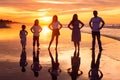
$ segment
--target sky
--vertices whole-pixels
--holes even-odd
[[[0,19],[8,19],[14,21],[25,23],[33,23],[35,19],[39,19],[40,20],[40,24],[49,24],[51,21],[53,15],[57,15],[60,22],[64,24],[68,24],[71,21],[73,14],[78,14],[79,20],[81,20],[83,23],[88,24],[91,17],[93,17],[92,11],[95,10],[99,11],[98,12],[98,16],[102,17],[104,20],[106,24],[120,24],[120,1],[118,0],[20,0],[0,0]]]

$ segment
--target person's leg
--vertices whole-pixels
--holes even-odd
[[[75,51],[74,52],[74,56],[76,56],[76,51],[77,47],[76,49],[77,44],[78,43],[74,42]]]
[[[98,68],[99,70],[100,60],[102,51],[100,51],[97,58],[96,63],[96,68]]]
[[[57,34],[56,39],[56,48],[55,48],[57,51],[58,41],[59,36]]]
[[[80,44],[81,43],[77,42],[78,48],[78,52],[77,57],[79,57],[80,49]]]
[[[51,41],[50,41],[48,49],[50,49],[50,47],[54,39],[54,35],[52,35]]]
[[[96,36],[95,32],[92,32],[92,50],[96,49],[95,48],[95,37],[96,39],[95,35]]]
[[[56,55],[55,60],[57,64],[58,62],[58,53],[56,49]]]
[[[24,44],[23,44],[23,48],[24,50],[26,45]]]
[[[24,48],[23,43],[21,43],[22,47],[22,51]]]
[[[91,65],[91,69],[95,67],[95,50],[92,50],[92,58]]]
[[[33,51],[35,48],[35,40],[36,40],[34,35],[33,38]]]
[[[97,33],[97,37],[99,48],[101,50],[102,50],[102,46],[100,38],[100,32]]]
[[[39,48],[39,36],[36,36],[37,46],[38,50]]]

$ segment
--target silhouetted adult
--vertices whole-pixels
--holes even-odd
[[[103,74],[101,70],[99,68],[101,55],[102,52],[100,51],[97,58],[96,63],[95,60],[95,52],[96,51],[92,50],[92,55],[91,68],[89,72],[88,73],[89,79],[92,80],[101,80],[103,76]]]
[[[94,17],[92,18],[91,19],[89,23],[90,26],[92,30],[92,50],[96,49],[95,48],[95,43],[96,37],[97,37],[99,48],[99,50],[102,50],[102,44],[100,38],[100,31],[103,27],[105,23],[101,17],[98,17],[98,13],[95,9],[93,12]]]
[[[71,57],[71,64],[72,68],[69,68],[67,71],[69,75],[70,75],[72,80],[77,80],[78,77],[83,74],[83,72],[79,70],[80,64],[80,57],[75,55],[75,52],[73,57]]]
[[[75,53],[78,47],[78,52],[79,53],[80,48],[81,34],[81,33],[80,29],[84,26],[83,21],[82,23],[79,19],[78,21],[78,15],[76,14],[74,14],[72,19],[68,25],[68,28],[72,30],[72,40],[74,43],[75,51]],[[78,54],[78,56],[80,55]]]

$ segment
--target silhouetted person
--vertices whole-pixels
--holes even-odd
[[[100,17],[98,17],[98,13],[95,9],[93,12],[94,17],[92,18],[91,19],[89,23],[90,26],[92,30],[92,50],[95,50],[95,43],[96,37],[97,37],[99,48],[99,50],[102,50],[102,44],[100,38],[100,31],[103,27],[105,23],[104,22],[102,18]]]
[[[103,74],[99,69],[100,61],[101,55],[101,51],[99,52],[96,62],[95,61],[95,52],[96,51],[92,50],[92,57],[91,68],[88,74],[88,75],[90,79],[91,80],[101,80],[103,76]]]
[[[35,49],[35,42],[37,42],[37,47],[39,50],[39,44],[40,46],[39,41],[40,32],[42,31],[41,25],[40,27],[39,23],[39,20],[37,18],[34,22],[34,25],[30,28],[32,29],[30,29],[33,34],[33,49]]]
[[[37,77],[39,76],[39,72],[42,68],[42,67],[39,62],[39,50],[37,50],[37,56],[35,55],[35,51],[33,49],[33,64],[31,65],[31,69],[34,73],[34,76]]]
[[[22,49],[22,52],[20,58],[20,63],[21,71],[24,72],[27,70],[25,68],[28,64],[26,56],[26,52],[25,49]]]
[[[78,54],[80,51],[79,52],[80,48],[80,44],[81,38],[81,33],[80,29],[84,26],[84,23],[79,20],[78,21],[78,16],[79,15],[75,14],[74,13],[73,18],[69,24],[68,25],[68,29],[69,27],[72,31],[72,40],[74,43],[75,51],[75,53],[78,47]],[[71,28],[71,26],[72,26],[72,27]],[[78,55],[79,57],[79,54]]]
[[[24,25],[22,25],[22,31],[21,29],[19,34],[21,41],[22,49],[25,49],[26,47],[26,37],[28,34],[29,33],[25,30],[26,28],[26,26]]]
[[[50,49],[50,47],[55,37],[56,37],[56,48],[54,49],[57,49],[58,43],[58,39],[60,34],[59,30],[62,28],[62,24],[58,21],[58,19],[57,15],[54,15],[52,21],[49,25],[48,27],[50,27],[48,28],[52,30],[52,34],[51,41],[50,41],[48,49]]]
[[[78,77],[83,74],[83,72],[79,70],[80,64],[80,57],[76,55],[76,54],[75,52],[73,57],[71,57],[71,66],[73,67],[68,69],[68,73],[71,77],[72,80],[77,80]]]
[[[60,67],[59,69],[58,55],[57,51],[56,49],[56,54],[55,61],[51,53],[50,49],[48,49],[51,60],[52,67],[49,69],[48,70],[48,71],[51,75],[52,79],[51,77],[51,80],[57,80],[57,78],[59,74],[61,71]]]

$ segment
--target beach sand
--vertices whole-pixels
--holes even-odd
[[[47,37],[47,41],[45,38],[41,38],[40,43],[40,56],[39,54],[40,64],[41,64],[43,68],[42,69],[39,73],[39,76],[36,78],[30,68],[30,67],[32,63],[32,50],[32,36],[28,36],[27,41],[27,49],[26,47],[27,58],[28,64],[26,68],[26,72],[21,72],[21,67],[20,69],[19,63],[21,51],[21,47],[19,38],[8,39],[0,40],[0,80],[51,80],[51,76],[48,71],[48,70],[51,66],[51,60],[47,49],[49,42],[50,38],[50,34],[48,39]],[[102,80],[120,80],[119,73],[120,75],[120,57],[119,55],[120,41],[115,40],[110,38],[104,37],[102,37],[103,49],[100,62],[100,69],[103,73],[103,77]],[[67,69],[71,67],[71,56],[73,56],[74,48],[74,46],[72,42],[71,41],[71,33],[66,34],[62,33],[61,34],[59,40],[58,54],[59,64],[60,62],[60,67],[62,71],[59,75],[57,80],[71,80],[71,77],[68,75],[67,70]],[[91,46],[91,36],[90,34],[82,33],[81,49],[80,54],[81,59],[80,70],[84,72],[83,73],[81,76],[79,76],[77,80],[89,80],[88,75],[88,71],[90,70],[91,58],[92,51],[90,50]],[[51,48],[51,51],[54,57],[55,55],[54,44],[54,42]],[[98,50],[96,50],[96,55],[98,54]],[[46,36],[41,34],[41,37]],[[65,31],[64,28],[63,31]],[[96,48],[98,48],[97,45]]]

